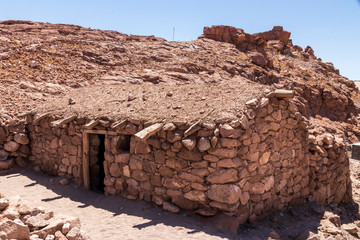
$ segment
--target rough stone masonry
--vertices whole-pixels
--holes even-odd
[[[297,110],[290,98],[271,93],[266,96],[248,101],[242,116],[229,122],[208,122],[199,121],[191,125],[184,122],[166,122],[156,125],[131,119],[118,124],[104,120],[91,124],[93,120],[73,117],[66,120],[57,120],[53,115],[28,116],[26,125],[7,127],[1,127],[1,169],[9,168],[16,162],[20,165],[25,165],[27,157],[32,164],[51,174],[73,178],[79,185],[83,184],[83,142],[84,126],[92,125],[92,130],[105,132],[104,174],[105,194],[153,202],[167,210],[177,212],[182,209],[195,211],[202,215],[209,216],[222,212],[235,218],[239,223],[260,219],[274,211],[295,204],[300,204],[306,201],[317,201],[323,204],[346,202],[351,199],[351,188],[349,174],[349,163],[345,153],[344,139],[328,133],[314,135],[309,131],[307,121]],[[129,151],[124,151],[119,146],[124,136],[131,136]],[[141,131],[149,133],[144,140],[138,137]]]

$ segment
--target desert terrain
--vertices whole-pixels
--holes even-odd
[[[192,123],[198,119],[214,120],[221,124],[238,117],[247,101],[280,88],[294,90],[295,96],[292,102],[305,119],[310,134],[317,136],[328,132],[348,143],[358,142],[360,131],[358,120],[360,101],[358,84],[342,76],[332,63],[324,63],[309,45],[305,49],[294,44],[290,38],[290,33],[278,26],[269,31],[255,34],[248,34],[240,29],[224,26],[205,27],[203,34],[197,40],[186,42],[173,42],[152,36],[142,36],[128,35],[112,31],[95,30],[72,25],[56,24],[9,20],[0,22],[0,125],[10,127],[23,122],[31,115],[49,113],[60,118],[75,113],[80,117],[99,118],[103,120],[138,119],[153,122],[166,120]],[[313,202],[279,211],[259,222],[248,222],[235,231],[230,223],[218,217],[207,218],[185,210],[178,214],[166,212],[150,203],[129,200],[85,190],[71,181],[68,185],[59,184],[62,178],[51,176],[35,170],[29,161],[26,168],[16,168],[0,172],[0,193],[12,201],[21,201],[32,207],[42,206],[59,215],[79,217],[84,231],[93,239],[303,239],[359,239],[360,167],[358,160],[350,160],[350,167],[353,195],[353,202],[323,207]]]

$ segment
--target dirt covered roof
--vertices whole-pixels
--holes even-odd
[[[121,83],[114,85],[96,85],[85,87],[70,91],[64,96],[48,101],[37,108],[37,111],[43,113],[48,112],[50,108],[54,115],[68,115],[78,114],[79,116],[93,119],[105,116],[111,119],[135,119],[153,122],[165,120],[170,121],[180,121],[190,123],[200,119],[214,120],[223,122],[229,120],[237,118],[241,113],[245,105],[244,103],[250,99],[261,96],[267,88],[267,86],[252,83],[240,78],[236,81],[232,81],[212,84],[196,84],[192,83],[179,85],[165,84],[157,84],[145,83],[141,85],[136,85]]]
[[[90,118],[104,115],[114,118],[121,118],[125,116],[144,119],[174,119],[190,121],[201,118],[212,112],[209,117],[216,119],[234,118],[242,109],[245,101],[260,96],[267,89],[285,88],[296,90],[296,96],[293,100],[301,113],[308,117],[325,118],[343,123],[354,124],[360,101],[358,90],[353,82],[340,75],[338,70],[330,63],[325,63],[315,55],[311,47],[302,48],[293,44],[289,33],[280,26],[264,33],[248,34],[241,29],[225,26],[204,27],[204,34],[194,41],[182,42],[168,41],[152,36],[138,36],[122,34],[114,31],[96,30],[73,25],[55,24],[11,20],[0,22],[0,86],[1,102],[0,119],[5,124],[19,119],[23,114],[50,111],[60,115],[68,115],[70,111]]]

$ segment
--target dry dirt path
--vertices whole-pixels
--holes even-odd
[[[59,185],[59,178],[53,177],[29,170],[18,169],[0,173],[0,192],[11,199],[20,197],[22,201],[31,207],[41,206],[50,211],[54,211],[55,215],[75,216],[80,218],[83,230],[87,231],[93,240],[101,239],[114,240],[120,239],[124,240],[131,239],[173,239],[234,239],[238,236],[216,230],[211,223],[207,223],[207,219],[187,212],[178,214],[173,214],[166,212],[159,208],[145,202],[140,202],[132,201],[118,197],[106,197],[102,194],[96,193],[79,188],[73,183],[66,186]]]

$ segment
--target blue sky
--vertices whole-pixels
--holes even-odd
[[[0,0],[0,20],[19,19],[45,22],[74,24],[93,28],[114,30],[128,34],[153,35],[172,40],[173,27],[175,27],[175,40],[181,41],[196,39],[202,32],[203,26],[220,25],[229,25],[241,28],[250,33],[270,30],[275,25],[280,25],[292,33],[293,43],[305,47],[309,45],[314,49],[316,55],[326,61],[334,62],[335,67],[340,69],[341,74],[353,80],[360,80],[360,0],[303,0],[299,1],[285,0],[259,0],[255,1],[233,0],[216,1],[212,0],[167,0],[140,0],[124,1],[106,0],[100,1],[86,0],[64,0],[60,1],[38,0]]]

